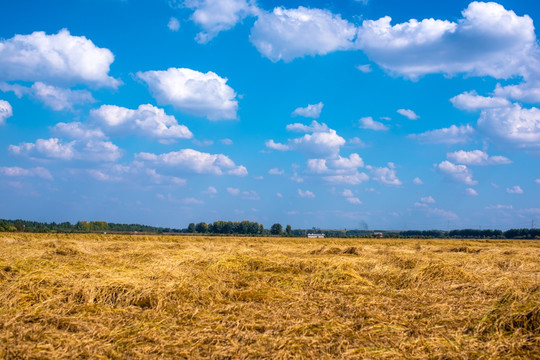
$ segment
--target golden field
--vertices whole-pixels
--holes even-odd
[[[270,359],[385,358],[445,359],[540,358],[540,241],[515,241],[264,238],[242,237],[201,237],[124,235],[0,233],[0,359],[52,359],[75,358],[103,359],[158,358]]]

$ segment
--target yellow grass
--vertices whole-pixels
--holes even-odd
[[[0,358],[60,359],[65,358],[216,358],[320,359],[331,358],[459,358],[540,358],[540,241],[489,241],[349,239],[263,238],[94,235],[49,235],[0,233]]]

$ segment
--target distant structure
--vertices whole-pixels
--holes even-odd
[[[374,232],[373,235],[374,236],[372,237],[381,238],[383,237],[383,233],[381,232]]]
[[[319,233],[308,233],[307,236],[309,238],[325,238],[325,234]]]

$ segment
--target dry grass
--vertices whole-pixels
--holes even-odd
[[[0,358],[93,358],[236,358],[314,358],[422,358],[439,359],[540,358],[540,241],[359,240],[355,239],[244,238],[91,235],[0,234]]]

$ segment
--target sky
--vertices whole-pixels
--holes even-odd
[[[262,0],[20,0],[3,2],[0,23],[0,218],[54,222],[88,220],[184,228],[191,222],[251,220],[269,226],[277,222],[299,228],[407,230],[411,229],[510,228],[540,226],[540,48],[535,24],[540,20],[540,6],[534,0],[511,0],[495,2],[395,0],[286,1]]]

